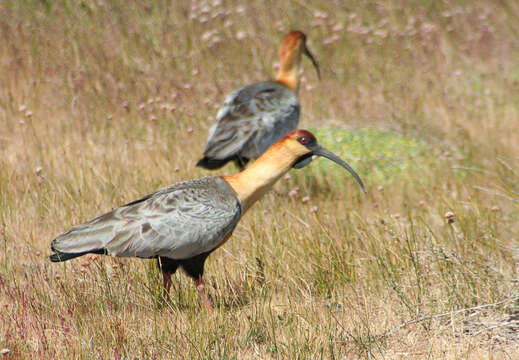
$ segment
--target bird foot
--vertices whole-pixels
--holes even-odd
[[[211,302],[206,292],[206,289],[204,281],[201,275],[197,279],[195,279],[195,284],[200,294],[202,303],[206,310],[211,311],[213,311],[213,307]]]

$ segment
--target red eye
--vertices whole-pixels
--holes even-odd
[[[299,137],[299,142],[304,145],[306,145],[309,141],[310,140],[306,137],[304,136],[300,138]]]

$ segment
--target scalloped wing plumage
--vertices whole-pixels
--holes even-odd
[[[274,143],[290,131],[296,128],[299,121],[300,106],[297,97],[290,89],[279,83],[271,81],[266,81],[249,85],[238,89],[229,94],[217,115],[217,121],[210,129],[208,140],[204,153],[205,157],[216,159],[225,159],[236,155],[246,158],[258,157]]]
[[[186,259],[215,249],[232,233],[241,216],[241,206],[233,189],[220,177],[212,177],[183,182],[158,191],[141,199],[115,209],[88,222],[72,228],[59,236],[52,243],[52,249],[60,253],[85,253],[90,251],[103,249],[106,253],[113,256],[150,258],[160,256],[176,259]]]

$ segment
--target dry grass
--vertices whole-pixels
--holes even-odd
[[[200,358],[209,359],[368,358],[372,359],[467,358],[509,359],[519,357],[513,301],[499,302],[517,295],[518,238],[519,126],[519,7],[517,1],[433,1],[329,2],[323,0],[279,2],[83,1],[4,1],[0,2],[0,188],[0,348],[5,358],[130,359]],[[323,81],[318,82],[309,65],[299,94],[303,105],[302,127],[366,126],[395,131],[430,144],[435,159],[419,167],[411,167],[386,183],[369,181],[369,194],[365,197],[347,174],[342,182],[327,173],[294,172],[244,217],[230,242],[210,257],[206,267],[210,295],[218,308],[212,315],[200,310],[196,289],[182,273],[177,275],[170,304],[160,300],[160,277],[151,261],[103,257],[51,264],[48,259],[50,240],[65,229],[132,199],[177,181],[208,175],[193,165],[202,152],[207,130],[225,94],[237,86],[271,77],[280,39],[285,31],[296,28],[307,30],[311,48],[323,65]],[[443,215],[453,211],[455,223],[449,224]],[[496,306],[455,311],[498,302]],[[364,166],[358,171],[370,180]],[[230,165],[220,173],[236,171]]]

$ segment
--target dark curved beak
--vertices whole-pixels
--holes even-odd
[[[312,147],[312,154],[324,157],[329,159],[343,167],[350,172],[350,173],[357,181],[361,187],[364,193],[367,194],[367,191],[362,181],[358,175],[350,166],[337,156],[318,144],[317,143],[313,149]]]
[[[311,61],[316,70],[317,74],[319,80],[321,80],[320,72],[318,62],[317,62],[312,54],[306,46],[305,44],[304,53]]]

